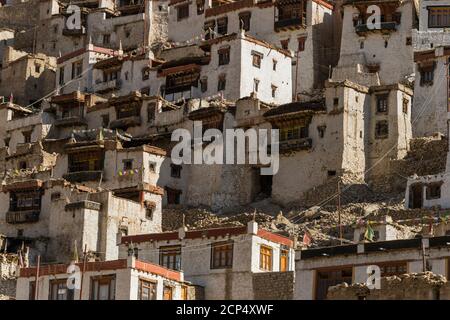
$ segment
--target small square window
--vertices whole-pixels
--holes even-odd
[[[328,170],[327,173],[328,177],[332,177],[336,176],[336,171],[334,170]]]
[[[261,61],[263,57],[264,56],[260,53],[256,52],[252,52],[252,63],[254,67],[260,68],[261,66]]]
[[[154,162],[150,161],[149,164],[149,170],[151,173],[155,173],[156,171],[156,166],[157,166],[156,162]]]
[[[283,48],[281,49],[288,50],[289,44],[289,39],[284,39],[286,40],[281,40],[280,43],[281,47]]]
[[[179,165],[171,164],[171,177],[178,178],[182,177],[181,176],[181,169],[182,169],[181,165]]]
[[[127,159],[123,160],[123,170],[131,170],[133,167],[133,159]]]
[[[389,132],[389,128],[388,121],[384,120],[380,121],[377,121],[375,128],[375,138],[378,139],[386,139],[388,136]]]

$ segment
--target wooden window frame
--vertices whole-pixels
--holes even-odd
[[[157,281],[141,278],[139,278],[138,285],[138,300],[157,300]],[[149,289],[149,299],[142,299],[143,297],[142,292],[143,294],[143,289],[144,287],[148,289]],[[152,291],[150,290],[154,289],[154,295]],[[151,287],[154,286],[154,288]]]
[[[428,14],[428,28],[446,28],[450,27],[450,6],[427,6]],[[436,16],[436,19],[438,19],[442,21],[438,22],[434,22],[433,20],[433,16]],[[441,20],[447,17],[444,19],[448,22],[446,23],[445,23]],[[438,13],[435,12],[438,11]]]
[[[70,290],[67,286],[67,278],[64,279],[55,279],[49,280],[49,296],[48,300],[74,300],[75,289]],[[54,299],[54,294],[55,294],[54,290],[54,285],[60,286],[59,285],[64,283],[66,292],[67,299],[58,299],[59,294],[56,291],[56,299]],[[56,289],[59,290],[59,288]],[[68,293],[71,292],[70,294]]]
[[[388,114],[389,110],[389,95],[387,94],[379,94],[381,95],[376,95],[376,113],[379,114]]]
[[[227,65],[230,63],[230,47],[223,47],[225,48],[221,48],[217,51],[218,53],[218,66]]]
[[[247,11],[245,12],[243,12],[239,13],[238,18],[239,16],[239,29],[241,29],[248,32],[249,30],[250,32],[251,22],[251,12]]]
[[[160,265],[172,270],[181,270],[182,249],[181,245],[173,245],[171,246],[163,246],[159,247],[159,263]],[[165,258],[165,257],[169,257],[169,261],[164,262]],[[174,258],[171,261],[170,258]]]
[[[265,245],[260,245],[260,257],[259,266],[260,270],[269,271],[273,271],[273,248],[269,246]]]
[[[115,300],[115,296],[116,292],[115,288],[117,279],[116,280],[116,275],[103,275],[101,276],[91,277],[90,282],[90,300],[98,300],[99,290],[100,284],[104,284],[108,283],[109,287],[108,288],[108,300]],[[97,295],[95,298],[95,284],[97,281]]]
[[[216,242],[211,244],[211,252],[210,269],[229,269],[233,267],[234,251],[234,241],[222,241],[220,242]]]

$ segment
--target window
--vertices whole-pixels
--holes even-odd
[[[210,20],[212,21],[206,21],[204,24],[205,40],[208,40],[214,38],[215,22],[215,20]]]
[[[83,60],[72,63],[72,79],[74,79],[80,77],[82,73],[82,61]]]
[[[201,79],[200,80],[200,85],[201,91],[202,93],[206,92],[208,87],[207,78],[205,77]]]
[[[67,279],[59,279],[57,280],[52,280],[50,281],[50,285],[49,300],[74,300],[74,290],[72,289],[68,289],[67,286]]]
[[[21,211],[36,210],[40,210],[41,204],[41,195],[42,197],[41,191],[36,191],[27,191],[11,193],[10,198],[10,211]]]
[[[276,98],[277,88],[275,85],[271,85],[271,96],[274,98]]]
[[[27,169],[27,162],[25,161],[20,161],[19,164],[19,169],[23,170]]]
[[[323,126],[319,126],[317,127],[318,133],[320,138],[323,138],[325,133],[326,127],[325,125],[321,125]]]
[[[249,12],[244,12],[239,14],[239,28],[240,30],[249,31],[250,29],[250,23],[251,13]]]
[[[387,113],[388,111],[388,95],[379,95],[376,97],[377,103],[377,113]]]
[[[231,268],[233,263],[233,242],[219,242],[211,244],[211,268],[214,269],[227,268]]]
[[[280,43],[282,49],[287,50],[288,50],[289,43],[289,39],[284,39],[286,40],[281,40]]]
[[[181,172],[182,166],[180,165],[171,164],[171,177],[176,178],[180,178],[181,176]]]
[[[109,34],[105,34],[104,36],[103,34],[103,44],[105,45],[109,45],[110,43],[110,36]]]
[[[160,259],[159,263],[160,265],[173,270],[180,270],[181,268],[181,246],[165,246],[159,248],[160,255]]]
[[[39,64],[35,64],[35,71],[36,73],[40,73],[41,69],[41,66]]]
[[[308,137],[308,128],[304,126],[298,125],[294,125],[296,126],[288,127],[284,127],[280,129],[280,141],[294,140],[306,138]]]
[[[36,290],[35,281],[30,281],[29,284],[29,300],[35,300],[36,296]]]
[[[364,49],[364,41],[360,41],[360,49]]]
[[[176,189],[173,189],[166,187],[167,199],[167,203],[177,205],[181,203],[181,191]]]
[[[156,171],[156,166],[157,166],[156,162],[154,162],[150,161],[149,164],[149,170],[151,173],[155,173]]]
[[[23,131],[22,134],[24,138],[24,143],[31,143],[31,139],[32,131]]]
[[[441,196],[441,188],[442,182],[438,182],[436,183],[431,183],[427,185],[426,192],[426,199],[428,200],[435,199],[439,199]]]
[[[375,138],[378,139],[384,139],[388,137],[389,131],[388,121],[384,120],[380,121],[378,121],[376,122],[375,131]]]
[[[115,300],[115,276],[111,275],[112,276],[105,276],[95,277],[91,279],[91,300]]]
[[[230,60],[230,47],[225,47],[227,48],[222,48],[218,50],[219,63],[219,67],[221,65],[225,65],[229,64]]]
[[[218,79],[218,86],[217,90],[220,91],[224,91],[226,87],[226,76],[224,75],[220,75]]]
[[[264,55],[258,52],[253,51],[252,54],[252,63],[254,67],[260,68],[261,66],[261,61]]]
[[[402,105],[402,110],[404,114],[408,114],[408,110],[409,100],[407,98],[403,98]]]
[[[288,268],[289,260],[289,250],[287,249],[281,249],[280,252],[280,272],[284,272],[288,271],[289,267]]]
[[[131,170],[133,167],[133,159],[127,159],[123,160],[123,170]]]
[[[329,177],[333,177],[336,176],[336,171],[334,170],[328,170],[327,173],[328,178]]]
[[[254,79],[254,92],[258,92],[259,88],[259,82],[261,82],[257,79]]]
[[[104,128],[108,128],[110,120],[109,118],[109,114],[105,114],[101,116],[102,120],[102,127]]]
[[[169,286],[165,285],[163,291],[163,300],[172,300],[173,298],[173,288]]]
[[[273,250],[272,248],[267,246],[261,245],[260,250],[260,269],[267,271],[272,271],[272,262]]]
[[[59,85],[63,85],[65,83],[64,78],[64,73],[65,69],[66,68],[62,67],[60,68],[59,69]]]
[[[70,154],[69,155],[69,172],[92,171],[98,171],[103,169],[103,154],[101,150],[97,151],[86,151]]]
[[[412,37],[407,37],[406,40],[406,44],[407,46],[411,46],[412,44]]]
[[[142,88],[141,89],[140,91],[142,95],[146,95],[149,96],[150,94],[150,88],[151,87],[147,86]]]
[[[406,262],[391,262],[393,263],[388,263],[380,265],[381,277],[394,276],[394,275],[398,276],[407,273],[407,266]]]
[[[339,98],[335,97],[337,98],[333,98],[333,105],[334,107],[338,107],[339,103]]]
[[[420,65],[419,64],[420,78],[420,84],[421,86],[428,85],[433,85],[434,76],[435,62],[431,62],[429,63],[424,63]]]
[[[142,80],[148,80],[149,78],[150,72],[150,68],[146,67],[142,69]]]
[[[59,192],[55,192],[51,194],[51,201],[55,201],[60,199],[61,197],[61,193]]]
[[[298,51],[304,51],[305,49],[306,37],[299,37],[298,40]]]
[[[225,17],[217,20],[217,33],[221,35],[226,35],[227,33],[228,20],[227,17]]]
[[[197,14],[199,15],[204,13],[205,5],[205,0],[198,0],[196,1],[197,9]]]
[[[157,284],[157,283],[150,281],[139,279],[138,298],[140,300],[156,300],[157,296],[157,290],[156,292]]]
[[[176,8],[177,10],[177,20],[179,21],[185,19],[189,17],[189,4],[183,4],[185,5],[181,5]]]
[[[277,69],[277,60],[274,60],[273,58],[273,65],[272,63],[273,69],[273,71],[276,71]]]
[[[345,268],[347,269],[335,270],[317,271],[316,278],[316,291],[315,295],[317,300],[322,300],[326,299],[328,288],[344,282],[348,284],[352,283],[352,268]]]
[[[428,21],[428,27],[431,28],[443,28],[450,27],[450,6],[445,6],[447,7],[429,7],[427,8],[429,12]]]
[[[182,286],[181,289],[181,299],[184,300],[188,300],[188,287],[186,286]]]

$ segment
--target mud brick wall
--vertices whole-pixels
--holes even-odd
[[[253,285],[254,299],[261,300],[289,300],[293,299],[294,285],[294,274],[293,270],[288,272],[271,272],[257,273],[253,274]]]

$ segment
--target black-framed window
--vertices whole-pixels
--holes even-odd
[[[189,4],[184,4],[182,5],[181,5],[176,8],[177,10],[177,21],[179,21],[185,19],[189,17]]]
[[[181,176],[181,174],[182,166],[180,165],[171,164],[171,177],[176,178],[180,178]]]
[[[156,300],[157,298],[157,284],[156,282],[139,279],[138,298],[140,300]]]
[[[389,124],[387,120],[380,120],[382,121],[377,121],[375,127],[375,138],[380,139],[384,139],[388,137],[389,133]]]
[[[230,48],[228,47],[224,48],[222,48],[218,50],[219,67],[221,65],[225,65],[229,64],[230,60]]]
[[[176,270],[180,270],[181,268],[181,247],[182,246],[179,245],[175,246],[164,246],[159,248],[159,252],[160,256],[159,264],[169,269]]]
[[[386,94],[382,95],[378,95],[376,96],[377,104],[377,113],[388,113],[388,95]]]

